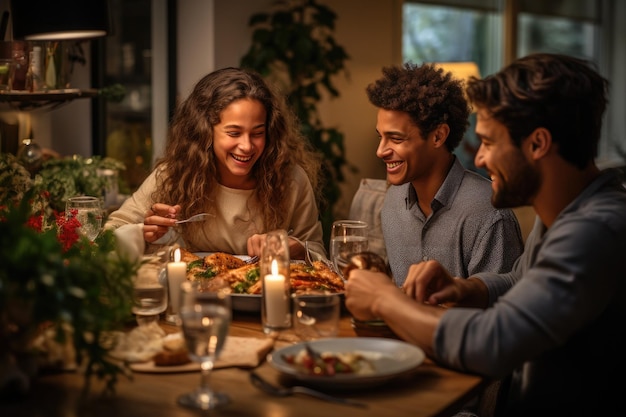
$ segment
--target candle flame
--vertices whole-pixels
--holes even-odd
[[[176,262],[180,262],[181,258],[181,252],[179,248],[176,248],[174,252],[174,261]]]
[[[276,259],[273,259],[271,265],[271,272],[273,276],[277,276],[278,274],[278,264]]]

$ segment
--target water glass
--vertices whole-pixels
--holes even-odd
[[[203,289],[201,281],[186,281],[180,287],[180,307],[179,316],[190,359],[201,364],[201,380],[199,385],[194,391],[181,395],[178,399],[178,404],[191,408],[203,410],[209,410],[217,408],[229,403],[230,399],[227,394],[215,391],[210,388],[209,378],[215,362],[222,350],[227,338],[232,317],[230,294],[225,291],[210,291]]]
[[[309,293],[295,294],[293,297],[293,320],[294,332],[300,339],[305,341],[328,337],[334,337],[338,335],[339,327],[341,304],[341,295],[336,293],[314,292]]]
[[[287,329],[291,327],[290,256],[289,252],[288,235],[285,230],[276,230],[266,234],[266,238],[263,244],[260,262],[260,276],[262,280],[262,305],[261,312],[263,329],[266,334]]]
[[[330,242],[330,258],[337,272],[343,277],[343,270],[348,265],[350,255],[368,250],[368,225],[365,221],[349,220],[338,220],[332,223]]]
[[[76,197],[72,197],[67,200],[65,213],[66,219],[76,218],[80,223],[81,225],[78,229],[79,233],[86,237],[93,242],[101,230],[103,219],[103,208],[101,199],[93,196],[78,196]]]
[[[133,304],[132,311],[135,315],[139,326],[147,325],[159,319],[159,315],[166,310],[168,303],[166,280],[165,272],[163,268],[163,264],[159,257],[143,257],[141,266],[136,276],[133,281]]]

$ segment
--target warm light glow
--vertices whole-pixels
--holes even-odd
[[[102,30],[85,30],[83,31],[77,31],[55,32],[42,33],[30,35],[24,37],[25,40],[38,41],[65,40],[82,39],[88,39],[106,36],[107,35],[106,31]]]
[[[447,72],[451,72],[454,78],[467,82],[471,76],[478,78],[480,78],[480,72],[478,67],[476,63],[472,62],[442,62],[440,63],[434,63],[435,66],[443,69]]]
[[[278,274],[278,264],[276,259],[273,259],[271,265],[271,270],[272,276],[277,276]]]
[[[174,252],[174,261],[176,262],[180,262],[181,258],[181,253],[180,249],[176,248]]]
[[[435,66],[443,69],[444,71],[452,73],[452,77],[462,81],[465,86],[470,77],[480,78],[480,74],[479,69],[476,63],[472,62],[442,62],[440,63],[434,63]],[[472,113],[474,110],[472,108]]]

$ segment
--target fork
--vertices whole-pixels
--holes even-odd
[[[250,374],[250,379],[253,385],[268,394],[281,397],[290,396],[296,394],[305,394],[322,400],[339,404],[347,405],[364,408],[367,408],[367,404],[350,399],[332,396],[317,390],[302,386],[280,387],[272,384],[253,371]]]
[[[309,247],[308,241],[304,241],[305,253],[305,260],[308,266],[312,266],[314,261],[320,261],[333,272],[338,273],[334,265],[330,260],[326,259],[324,255],[317,252]]]
[[[176,221],[176,224],[186,223],[190,222],[194,222],[203,221],[207,216],[211,216],[213,214],[207,213],[200,213],[187,218],[189,219],[180,220]]]
[[[259,261],[259,256],[257,255],[255,255],[244,261],[246,265],[247,264],[253,264]]]

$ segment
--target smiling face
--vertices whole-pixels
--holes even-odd
[[[376,129],[380,138],[380,142],[376,154],[380,158],[386,163],[387,179],[391,184],[396,185],[417,181],[430,176],[436,159],[437,147],[421,135],[419,128],[414,124],[407,112],[378,109]]]
[[[481,143],[475,157],[475,165],[486,170],[491,178],[493,194],[491,200],[493,206],[497,208],[509,208],[532,204],[534,197],[537,193],[540,183],[540,174],[524,155],[524,147],[530,146],[527,139],[522,142],[522,149],[515,146],[506,127],[495,119],[486,111],[481,109],[477,113],[476,135],[480,139]]]
[[[261,155],[265,147],[266,141],[266,111],[264,107],[259,101],[250,99],[241,99],[233,102],[220,113],[220,123],[213,127],[214,135],[213,148],[216,158],[220,184],[230,188],[241,189],[251,189],[255,187],[256,181],[251,172],[254,165]]]

